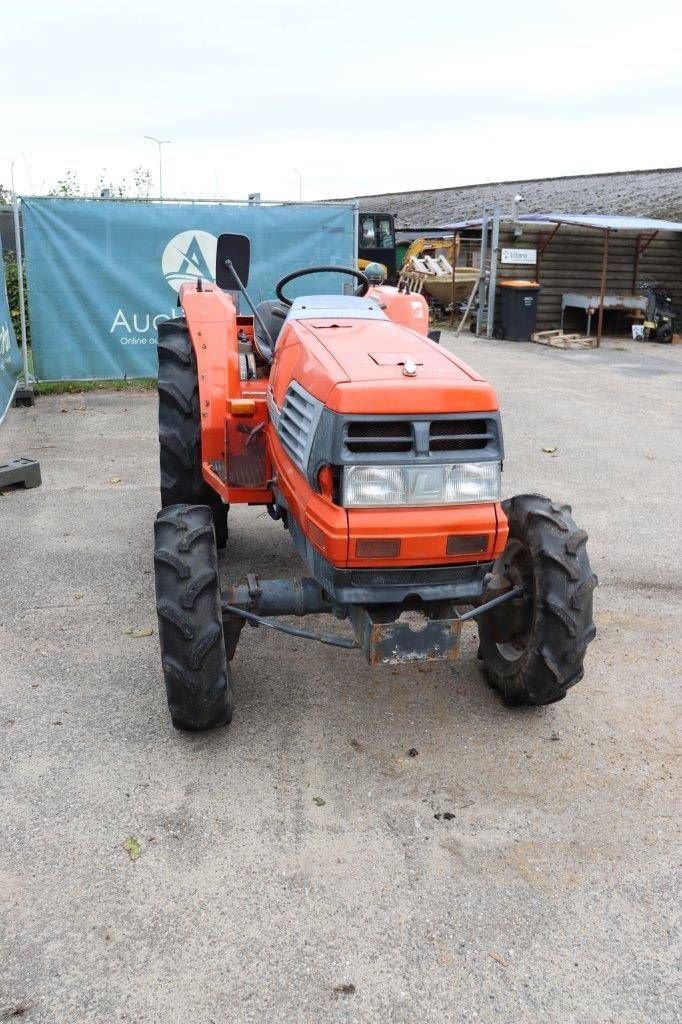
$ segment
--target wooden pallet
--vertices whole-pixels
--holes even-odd
[[[558,329],[537,332],[533,334],[531,340],[535,343],[557,348],[568,349],[584,349],[594,347],[594,339],[577,333],[568,334]]]

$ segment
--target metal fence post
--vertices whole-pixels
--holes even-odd
[[[20,229],[18,199],[14,185],[14,164],[11,163],[11,182],[15,243],[15,253],[17,264],[21,341],[24,385],[25,389],[30,389],[28,362],[27,333],[24,300],[24,286],[23,261]]]
[[[493,215],[491,255],[490,274],[489,278],[487,312],[487,323],[486,334],[487,338],[492,338],[494,329],[496,288],[497,280],[497,265],[499,249],[500,217],[499,206],[495,205]]]
[[[488,216],[486,211],[484,210],[482,219],[481,228],[480,272],[478,296],[478,306],[476,320],[476,336],[480,335],[483,324],[483,313],[486,300],[487,271],[486,266],[487,260],[488,238]]]

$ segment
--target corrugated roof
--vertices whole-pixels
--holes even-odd
[[[571,215],[602,215],[606,214],[682,221],[682,168],[670,168],[487,183],[438,189],[417,190],[355,197],[363,210],[394,213],[397,228],[427,228],[441,224],[480,218],[485,209],[491,209],[497,202],[506,214],[510,212],[515,194],[522,194],[524,215],[561,209]]]

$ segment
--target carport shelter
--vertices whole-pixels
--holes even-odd
[[[593,214],[587,215],[548,213],[501,220],[497,259],[496,328],[500,325],[501,306],[499,284],[501,279],[536,279],[540,284],[537,330],[546,330],[563,326],[567,330],[587,331],[588,321],[599,341],[603,332],[629,329],[630,324],[642,320],[641,299],[637,285],[642,280],[655,281],[670,293],[675,309],[682,311],[682,222],[625,216]],[[463,237],[482,232],[482,219],[441,226],[441,232],[458,233]]]

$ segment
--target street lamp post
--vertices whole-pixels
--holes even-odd
[[[172,144],[172,140],[165,140],[146,135],[145,134],[144,138],[154,142],[158,145],[159,161],[159,198],[163,200],[162,175],[162,146],[165,144]]]

